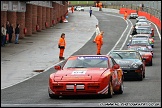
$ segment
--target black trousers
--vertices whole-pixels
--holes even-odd
[[[12,34],[9,34],[9,42],[11,42],[12,38]]]

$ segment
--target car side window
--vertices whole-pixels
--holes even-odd
[[[110,67],[112,67],[116,64],[117,64],[115,60],[112,58],[110,60]]]
[[[142,58],[140,54],[138,53],[136,53],[137,56],[142,62]]]

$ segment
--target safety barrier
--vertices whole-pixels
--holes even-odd
[[[158,18],[146,12],[142,11],[138,11],[138,13],[136,10],[132,10],[128,8],[120,8],[119,14],[124,14],[124,13],[126,10],[129,16],[130,13],[137,12],[140,17],[141,16],[144,16],[150,21],[156,24],[160,29],[161,31],[161,20]]]

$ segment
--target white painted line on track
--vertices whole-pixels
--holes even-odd
[[[127,26],[126,29],[123,32],[121,36],[118,40],[112,49],[106,54],[109,55],[109,53],[113,50],[113,51],[117,44],[120,42],[121,39],[124,36],[124,34],[128,28],[128,21],[130,21],[131,24],[132,24],[131,26],[132,27],[133,24],[131,22],[129,19],[125,20],[127,24]],[[118,17],[123,19],[123,17],[122,16],[112,15],[112,14],[106,14],[106,13],[104,13],[105,15],[115,16],[115,17]],[[126,41],[123,44],[121,48],[123,47]],[[130,33],[131,29],[129,30],[129,33]],[[128,38],[128,35],[127,35]],[[124,39],[127,40],[127,39]],[[128,20],[128,21],[127,21]]]
[[[121,50],[122,50],[130,34],[131,30],[132,29],[130,29],[125,40],[120,49]],[[132,23],[128,18],[128,21],[132,24],[130,25],[134,25]]]

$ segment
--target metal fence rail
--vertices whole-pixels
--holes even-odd
[[[161,21],[161,1],[100,1],[103,3],[103,7],[106,8],[120,9],[121,8],[129,8],[135,10],[139,11],[137,10],[139,10],[142,3],[144,4],[144,6],[143,11],[144,11],[151,14],[152,15],[160,19]],[[95,5],[94,2],[90,1],[83,1],[85,2],[77,1],[69,1],[72,2],[68,5],[71,6],[79,6],[77,5],[84,6],[93,6]]]
[[[141,4],[144,4],[143,11],[144,11],[151,14],[151,15],[155,16],[161,20],[161,1],[102,1],[104,6],[102,7],[109,8],[117,9],[124,8],[129,8],[134,10],[138,10],[136,11],[140,10],[141,6]]]

